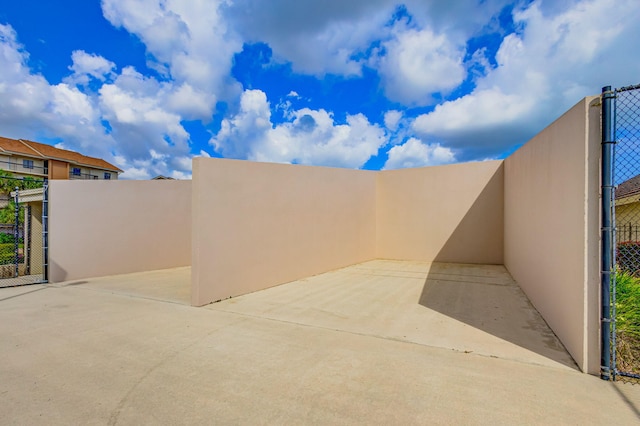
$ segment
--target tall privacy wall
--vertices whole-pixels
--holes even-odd
[[[539,312],[563,343],[583,371],[595,374],[599,373],[599,185],[600,139],[600,117],[599,98],[587,98],[579,103],[517,151],[505,160],[505,202],[504,206],[505,220],[505,265]]]
[[[504,186],[502,160],[442,166],[383,171],[377,175],[377,258],[465,263],[503,264],[503,190]]]
[[[55,282],[100,276],[171,268],[191,265],[191,182],[166,180],[150,181],[86,181],[52,180],[50,184],[49,229],[49,269],[50,281]]]
[[[196,158],[193,162],[193,223],[192,304],[196,306],[262,289],[375,258],[375,219],[376,173],[367,171],[202,158]]]

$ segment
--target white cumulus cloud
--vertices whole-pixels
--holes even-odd
[[[392,147],[388,152],[388,159],[384,166],[384,170],[415,167],[430,166],[452,163],[456,161],[455,155],[449,148],[443,147],[438,144],[426,144],[416,138],[410,138],[403,144]]]
[[[100,121],[100,112],[96,109],[93,99],[73,85],[62,83],[51,85],[42,75],[32,72],[27,64],[29,55],[18,41],[16,32],[11,26],[0,24],[0,103],[0,126],[2,130],[2,136],[15,138],[36,139],[45,137],[65,140],[66,145],[75,149],[81,149],[87,154],[109,158],[114,141],[105,131]]]
[[[259,90],[247,90],[242,94],[240,109],[234,116],[223,120],[221,129],[212,142],[213,146],[225,156],[261,161],[308,164],[355,168],[362,167],[386,142],[385,131],[377,125],[370,123],[363,114],[347,115],[345,124],[337,124],[331,114],[323,109],[315,110],[304,108],[291,112],[290,121],[274,125],[271,120],[270,107],[265,93]]]
[[[223,14],[244,40],[251,42],[263,41],[271,47],[277,60],[291,62],[295,72],[319,75],[330,73],[348,76],[360,75],[367,60],[368,51],[373,43],[390,39],[390,20],[399,7],[405,7],[419,29],[429,31],[435,34],[442,34],[446,31],[462,43],[479,30],[510,1],[506,0],[484,0],[480,6],[476,0],[458,0],[440,1],[406,0],[400,3],[396,0],[326,0],[321,2],[281,0],[235,0],[223,9]]]
[[[466,71],[463,64],[464,46],[456,45],[444,34],[436,34],[430,29],[419,30],[407,29],[394,31],[394,38],[383,44],[385,54],[378,59],[378,68],[381,74],[386,95],[390,100],[400,102],[407,105],[428,105],[434,103],[433,94],[446,94],[457,87],[466,77]]]
[[[102,0],[103,15],[115,26],[123,28],[140,38],[153,58],[149,66],[165,72],[178,84],[187,82],[195,90],[213,96],[236,90],[229,74],[234,53],[241,51],[242,41],[227,25],[226,19],[222,16],[221,7],[228,2],[220,0]]]
[[[171,99],[173,86],[169,83],[161,83],[150,77],[145,77],[130,67],[126,67],[113,83],[103,85],[99,91],[100,106],[105,120],[109,122],[114,136],[119,140],[127,142],[119,145],[119,152],[128,158],[135,159],[145,159],[151,151],[164,154],[189,154],[189,135],[181,124],[181,115],[169,109],[164,101],[167,96]]]
[[[384,123],[386,128],[392,131],[394,131],[397,129],[401,119],[402,119],[403,113],[397,110],[389,110],[384,115]]]
[[[419,116],[412,125],[416,134],[433,140],[446,141],[447,145],[463,151],[463,159],[480,158],[497,154],[509,147],[527,140],[587,94],[598,94],[600,87],[610,84],[619,86],[635,82],[640,74],[640,61],[630,61],[627,41],[640,39],[640,9],[635,0],[591,0],[572,2],[563,6],[544,10],[541,2],[534,2],[523,9],[514,11],[514,21],[522,30],[504,37],[496,56],[497,66],[482,77],[477,79],[475,89],[467,95],[438,105],[432,112]],[[602,16],[608,16],[606,24],[602,23]]]
[[[101,81],[105,81],[108,77],[112,76],[116,65],[112,62],[99,55],[91,54],[81,50],[72,51],[72,64],[69,68],[73,73],[66,81],[73,84],[87,84],[91,78]]]
[[[72,55],[71,75],[58,84],[51,84],[41,75],[33,72],[27,65],[28,55],[19,42],[13,28],[7,25],[0,25],[0,67],[4,70],[0,75],[0,124],[2,136],[39,140],[46,138],[63,141],[64,148],[80,151],[84,154],[103,158],[124,169],[124,178],[147,178],[159,174],[183,177],[191,174],[189,135],[181,124],[182,120],[189,117],[209,117],[214,100],[205,93],[199,92],[186,83],[160,82],[150,77],[145,77],[131,67],[125,67],[119,75],[115,73],[113,63],[107,59],[81,51],[75,51]],[[91,78],[102,84],[95,94],[82,86]],[[110,127],[108,131],[104,125],[106,121]]]

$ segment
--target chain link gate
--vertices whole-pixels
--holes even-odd
[[[5,172],[0,172],[0,288],[42,283],[47,282],[47,237],[48,183],[47,179],[38,179],[30,177],[13,176]]]
[[[608,87],[603,88],[603,160],[602,165],[603,195],[602,224],[603,228],[602,319],[602,378],[640,383],[640,85],[612,90]]]

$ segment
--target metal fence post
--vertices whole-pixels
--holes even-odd
[[[43,282],[48,282],[49,276],[49,249],[48,245],[49,237],[48,239],[49,227],[49,216],[48,212],[49,208],[49,183],[47,178],[45,178],[43,184],[43,194],[42,217],[42,224],[43,230],[42,234],[43,242]]]
[[[31,268],[32,258],[31,254],[32,234],[32,218],[31,205],[27,204],[25,207],[23,234],[23,252],[24,274],[25,276],[29,276],[31,273]]]
[[[613,155],[615,140],[614,132],[615,128],[614,122],[615,118],[613,104],[615,99],[615,95],[610,86],[604,86],[602,90],[602,186],[602,225],[601,230],[602,234],[601,297],[601,376],[603,380],[612,380],[611,349],[611,280],[615,279],[612,275],[612,268],[613,264],[612,251],[613,223],[612,218],[613,184]]]
[[[19,188],[20,187],[16,186],[14,196],[14,251],[15,269],[14,276],[17,277],[19,276]]]

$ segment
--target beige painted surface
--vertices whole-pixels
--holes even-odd
[[[39,275],[43,273],[43,248],[42,225],[42,202],[30,202],[31,210],[31,230],[26,231],[28,236],[29,234],[31,239],[30,266],[30,274],[35,275]]]
[[[503,170],[502,161],[487,161],[443,166],[383,171],[377,177],[377,258],[469,263],[503,264]]]
[[[599,165],[600,134],[598,98],[586,98],[579,103],[517,151],[505,160],[505,265],[546,321],[561,340],[582,370],[594,374],[599,373]]]
[[[90,181],[52,180],[50,184],[49,239],[50,281],[57,282],[83,278],[169,268],[189,265],[191,260],[191,181]]]
[[[376,174],[368,171],[201,158],[193,160],[193,224],[192,303],[197,306],[269,287],[375,258],[375,242]]]

